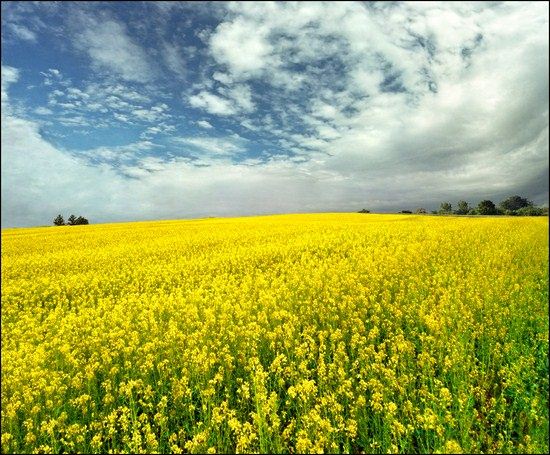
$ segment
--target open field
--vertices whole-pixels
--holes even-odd
[[[313,452],[500,452],[548,452],[548,218],[513,217],[477,218],[344,214],[318,214],[2,230],[2,452]]]

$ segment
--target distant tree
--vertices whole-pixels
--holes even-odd
[[[534,203],[524,198],[523,198],[518,195],[514,195],[502,201],[498,206],[503,210],[515,211],[525,207],[532,207]]]
[[[432,210],[431,213],[432,214],[436,215],[437,213],[438,215],[438,211],[434,210]]]
[[[534,206],[528,206],[520,208],[516,211],[515,211],[517,215],[524,216],[540,216],[545,215],[545,212],[543,208]]]
[[[476,208],[472,208],[468,211],[468,215],[478,215],[479,213],[477,209]]]
[[[54,225],[59,226],[65,225],[65,223],[64,219],[60,213],[53,221]]]
[[[442,202],[440,206],[439,214],[440,213],[444,214],[448,213],[451,213],[452,211],[452,205],[448,202]]]
[[[397,213],[406,214],[412,214],[412,212],[408,210],[403,210]]]
[[[75,221],[74,225],[85,225],[89,224],[89,221],[85,218],[81,216],[79,216]]]
[[[469,203],[463,200],[460,200],[458,203],[457,208],[455,211],[456,214],[461,215],[467,215],[470,210]]]
[[[417,208],[415,212],[418,214],[427,214],[426,209],[422,208]]]
[[[364,209],[361,210],[357,213],[363,213],[367,214],[370,213],[370,210]]]
[[[478,205],[477,210],[480,215],[494,215],[497,213],[495,205],[492,201],[488,200],[482,200]]]
[[[75,215],[71,214],[68,219],[67,221],[67,225],[75,225],[77,219]]]

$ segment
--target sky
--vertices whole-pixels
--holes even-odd
[[[357,211],[364,208],[380,212],[439,208],[440,202],[464,200],[475,206],[482,198],[498,202],[516,193],[542,205],[548,205],[549,9],[548,2],[275,2],[74,2],[2,2],[1,57],[1,227],[50,225],[57,214],[86,216],[91,223],[261,214]]]

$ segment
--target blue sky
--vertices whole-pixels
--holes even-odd
[[[355,211],[365,207],[380,211],[438,207],[441,201],[465,199],[474,204],[487,197],[497,202],[510,194],[521,194],[540,204],[548,204],[548,3],[505,3],[305,2],[301,3],[59,2],[2,2],[2,227],[50,224],[57,213],[83,215],[95,222],[320,211]]]

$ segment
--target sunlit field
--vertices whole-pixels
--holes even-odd
[[[124,452],[263,452],[385,453],[389,452],[488,453],[548,452],[548,218],[539,217],[461,217],[345,214],[317,214],[14,229],[2,230],[2,384],[2,453],[29,452],[119,453]]]

